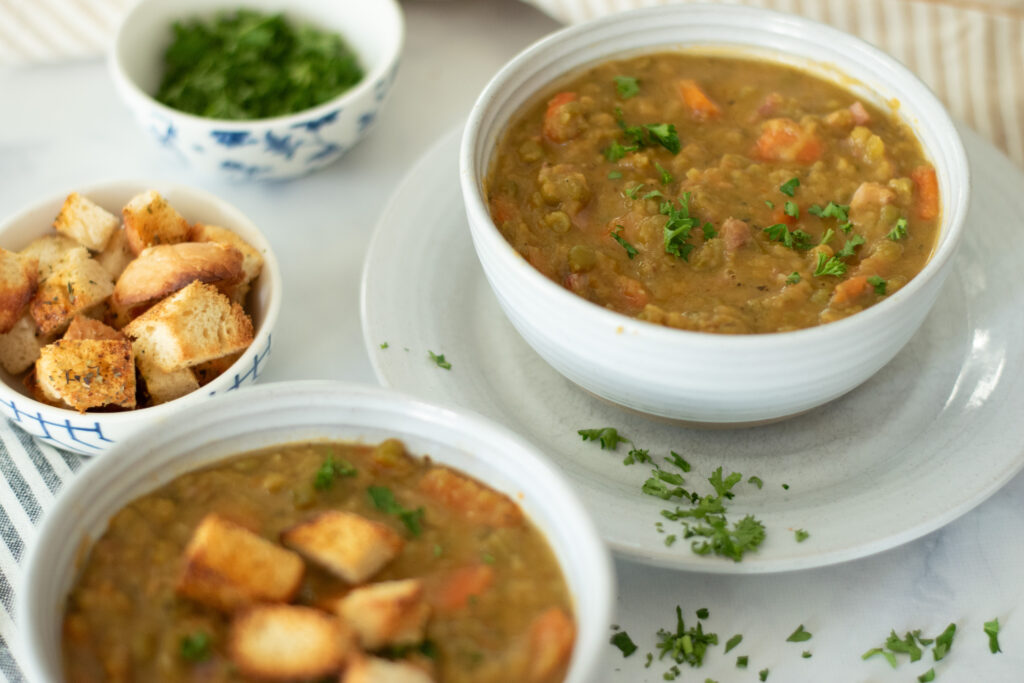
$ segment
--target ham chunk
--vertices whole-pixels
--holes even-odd
[[[848,108],[853,117],[853,122],[857,125],[868,125],[871,121],[871,116],[860,101],[856,101]]]
[[[728,251],[734,251],[748,244],[751,238],[751,231],[749,225],[744,221],[731,217],[722,222],[720,233],[725,246]]]

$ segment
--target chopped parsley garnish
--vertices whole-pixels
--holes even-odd
[[[387,349],[389,348],[389,344],[388,342],[384,342],[379,345],[380,349]]]
[[[623,462],[624,465],[630,465],[636,463],[648,463],[652,461],[648,450],[645,449],[631,448]]]
[[[810,206],[807,210],[810,214],[823,218],[835,218],[838,223],[838,227],[845,232],[849,232],[852,226],[848,216],[849,206],[835,203],[830,201],[824,208],[817,205]]]
[[[645,200],[657,198],[662,198],[664,195],[660,191],[656,190],[652,190],[641,197],[641,199]]]
[[[199,662],[204,661],[210,657],[212,649],[212,641],[210,635],[203,631],[196,631],[181,638],[179,648],[181,658],[189,662]]]
[[[428,350],[429,357],[438,367],[446,370],[450,370],[453,366],[445,359],[445,355],[443,354],[438,355],[433,352]]]
[[[759,477],[755,475],[748,478],[748,483],[755,485],[759,489],[763,489],[763,480]]]
[[[621,145],[618,141],[613,141],[611,145],[603,151],[605,158],[610,162],[614,163],[620,160],[629,152],[635,151],[639,149],[639,145],[625,146]],[[621,178],[621,173],[617,176]]]
[[[812,634],[804,629],[803,624],[800,624],[796,630],[785,640],[788,642],[804,642],[809,640],[812,638]]]
[[[770,671],[767,667],[759,672],[759,681],[763,682],[767,681]]]
[[[892,668],[896,668],[897,662],[895,655],[890,652],[886,651],[882,648],[877,647],[867,650],[862,656],[862,660],[866,660],[876,655],[883,655]]]
[[[660,175],[661,183],[667,185],[671,183],[674,179],[672,175],[666,170],[657,162],[655,162],[655,168],[659,171]]]
[[[935,637],[935,644],[933,650],[934,661],[940,661],[950,650],[955,636],[956,628],[955,623],[950,623],[940,636]]]
[[[859,234],[855,234],[847,240],[842,248],[835,256],[836,258],[844,260],[853,256],[857,247],[865,243],[865,238]]]
[[[777,223],[762,229],[771,241],[782,242],[784,246],[798,250],[806,250],[810,248],[813,239],[809,234],[802,230],[798,229],[790,231],[788,226],[782,223]]]
[[[782,483],[781,486],[784,490],[789,490],[790,486],[786,483]]]
[[[774,209],[775,207],[775,203],[770,200],[765,199],[767,200],[764,200],[765,204],[769,209]]]
[[[702,227],[703,235],[705,240],[710,240],[717,236],[718,233],[710,222],[705,222]]]
[[[789,275],[785,280],[786,284],[796,284],[801,281],[801,277],[799,273],[795,271]]]
[[[873,287],[877,296],[885,296],[887,292],[887,284],[885,280],[878,276],[872,276],[867,278],[867,283]]]
[[[437,558],[441,557],[443,553],[443,547],[438,543],[433,543],[433,557]]]
[[[632,260],[638,253],[637,249],[619,235],[619,231],[625,228],[621,225],[616,225],[616,230],[610,233],[612,238],[621,246],[625,249],[629,259]]]
[[[620,171],[614,170],[608,173],[608,179],[620,179],[624,176]]]
[[[812,657],[812,653],[809,651],[804,650],[806,651],[803,651],[801,657],[806,659]]]
[[[631,199],[636,199],[639,191],[643,186],[642,183],[630,188],[626,189],[625,192],[626,196]]]
[[[738,656],[736,662],[736,667],[745,669],[748,665],[748,656]]]
[[[674,154],[678,154],[682,147],[673,124],[645,124],[644,128],[648,131],[649,135],[665,148]]]
[[[667,547],[671,547],[675,543],[677,539],[676,535],[673,534],[666,536],[664,543]]]
[[[691,472],[691,464],[687,461],[679,454],[673,451],[670,451],[670,455],[665,459],[669,462],[677,467],[684,472]]]
[[[695,613],[698,619],[705,619],[709,618],[709,610],[706,608],[699,608]]]
[[[894,241],[904,238],[907,234],[907,219],[900,217],[895,223],[893,228],[886,236],[889,240]]]
[[[728,653],[742,642],[743,638],[742,634],[737,634],[732,637],[726,642],[725,647],[724,653]]]
[[[212,119],[246,120],[268,118],[305,110],[330,100],[360,82],[364,74],[357,57],[338,34],[305,25],[294,25],[281,14],[267,14],[250,10],[217,13],[213,18],[174,22],[173,39],[164,54],[164,72],[156,97],[161,103],[178,110]]]
[[[920,683],[929,683],[935,680],[935,673],[934,668],[930,668],[929,670],[917,677]]]
[[[314,481],[314,488],[318,491],[324,491],[330,488],[337,477],[349,477],[357,475],[357,470],[350,464],[343,460],[335,460],[333,455],[328,455],[315,474]]]
[[[620,436],[615,428],[605,428],[583,429],[577,431],[584,441],[599,441],[602,450],[616,450],[618,443],[631,443],[629,439]]]
[[[830,228],[828,228],[819,242],[819,245],[826,245],[830,242],[834,235],[834,231]]]
[[[616,647],[621,651],[624,658],[630,656],[638,649],[626,631],[619,631],[611,637],[610,643]]]
[[[794,533],[796,542],[801,543],[807,539],[811,535],[806,530],[802,529],[797,529]]]
[[[847,266],[836,256],[829,257],[824,253],[818,253],[817,258],[817,264],[813,276],[818,277],[829,275],[834,276],[840,276],[846,273]]]
[[[404,508],[395,498],[391,490],[384,486],[370,486],[366,491],[377,509],[397,517],[406,527],[413,537],[421,536],[424,514],[424,508],[420,507],[414,510]]]
[[[623,99],[629,99],[637,95],[639,91],[639,81],[635,77],[623,76],[615,76],[614,81],[618,95]]]
[[[652,476],[645,481],[641,488],[642,493],[659,498],[663,500],[668,500],[673,497],[682,498],[688,498],[692,495],[680,486],[685,483],[683,476],[658,469],[652,470]]]
[[[723,470],[722,466],[719,466],[712,474],[709,480],[718,495],[727,499],[733,498],[735,494],[731,493],[731,488],[742,479],[742,475],[738,472],[733,472],[724,479],[722,478]]]
[[[983,624],[983,630],[988,635],[990,652],[993,654],[1001,652],[1000,645],[998,639],[998,635],[1000,628],[998,618]]]
[[[799,178],[793,177],[779,187],[780,192],[790,197],[794,196],[796,188],[800,186]]]
[[[630,144],[622,149],[633,151],[648,146],[659,144],[674,154],[678,154],[681,148],[680,142],[674,125],[665,123],[655,124],[629,125],[625,123],[621,109],[615,108],[617,122]]]
[[[664,240],[665,252],[686,260],[695,246],[686,242],[693,228],[697,226],[697,220],[690,216],[689,208],[690,192],[685,192],[679,201],[679,206],[677,210],[671,201],[663,202],[660,207],[660,213],[669,217],[664,227]]]
[[[789,216],[795,218],[799,218],[799,209],[798,205],[794,202],[790,201],[786,201],[784,205],[784,213]]]
[[[932,651],[935,661],[939,661],[949,652],[957,628],[952,622],[940,635],[933,639],[922,637],[920,629],[908,632],[902,638],[892,629],[883,646],[870,649],[861,656],[865,660],[877,655],[882,655],[888,662],[893,669],[897,667],[897,654],[906,654],[911,662],[920,660],[923,655],[923,649],[935,643]]]
[[[667,656],[678,664],[686,663],[693,667],[701,667],[709,645],[718,645],[718,636],[714,633],[704,633],[702,624],[698,621],[696,627],[686,628],[682,614],[682,607],[676,606],[676,613],[677,621],[675,633],[661,628],[657,633],[659,640],[657,647],[659,651],[659,660]]]

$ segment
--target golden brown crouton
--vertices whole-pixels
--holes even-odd
[[[67,198],[53,224],[58,232],[71,238],[92,251],[100,251],[105,247],[110,236],[119,225],[115,216],[93,202],[73,191]]]
[[[152,404],[157,405],[171,401],[194,391],[200,387],[196,374],[190,368],[186,368],[170,372],[166,372],[145,356],[136,353],[136,364]]]
[[[197,223],[191,227],[190,240],[197,242],[214,242],[234,246],[243,256],[242,268],[243,272],[242,284],[251,283],[260,273],[263,266],[264,260],[260,252],[243,239],[236,233],[228,229],[217,226]]]
[[[37,262],[31,258],[25,258],[17,253],[0,249],[0,333],[8,333],[22,317],[36,290],[37,284]]]
[[[123,331],[135,341],[136,355],[145,355],[167,373],[203,363],[247,348],[253,339],[252,322],[239,305],[232,303],[213,286],[194,282],[154,306],[127,325]]]
[[[105,248],[95,255],[95,259],[106,269],[112,279],[117,280],[121,274],[134,257],[134,255],[128,246],[126,232],[122,229],[118,229],[111,236]]]
[[[131,345],[128,341],[82,339],[78,340],[60,340],[42,347],[35,367],[37,383],[45,395],[53,401],[60,400],[82,413],[89,408],[112,405],[128,408],[135,408],[135,374]]]
[[[434,467],[419,482],[420,490],[444,506],[463,515],[470,521],[496,527],[512,527],[522,523],[522,513],[520,508],[507,497],[482,485],[470,478],[443,467]]]
[[[280,537],[284,544],[348,582],[354,584],[362,583],[397,556],[404,546],[404,540],[389,527],[352,513],[337,511],[326,511],[283,532]]]
[[[18,374],[29,368],[39,356],[40,344],[35,334],[35,324],[31,316],[26,314],[17,322],[9,332],[0,335],[0,365],[8,372],[12,374]]]
[[[365,650],[377,650],[389,645],[412,645],[424,641],[426,623],[430,614],[430,606],[425,602],[423,582],[419,578],[375,583],[354,589],[335,603],[335,612],[349,625],[353,628],[360,644]]]
[[[29,307],[41,335],[59,334],[68,324],[74,315],[103,303],[113,293],[113,284],[109,275],[84,249],[77,249],[70,252],[48,278],[38,288]]]
[[[70,251],[83,248],[78,242],[69,237],[58,234],[49,234],[34,240],[20,252],[23,257],[37,259],[38,281],[42,282],[47,278]]]
[[[196,365],[192,369],[199,386],[204,386],[214,379],[222,374],[230,368],[241,356],[243,352],[238,352]]]
[[[131,199],[123,208],[122,213],[128,245],[133,254],[139,255],[146,247],[164,244],[172,244],[187,241],[190,227],[188,222],[162,197],[155,190],[149,190]]]
[[[257,605],[238,613],[232,620],[228,647],[230,656],[242,675],[267,680],[312,679],[338,673],[354,647],[351,634],[337,618],[312,608],[288,605]]]
[[[375,657],[363,656],[354,659],[341,676],[339,683],[433,683],[434,679],[426,672],[410,663],[399,661],[391,661]]]
[[[571,657],[576,631],[574,622],[561,608],[552,607],[538,615],[531,624],[528,635],[529,663],[526,683],[553,683],[563,680]]]
[[[124,308],[161,299],[183,288],[194,281],[217,284],[222,288],[239,282],[242,277],[242,254],[232,246],[209,242],[187,242],[171,245],[162,245],[146,248],[127,266],[115,285],[113,299],[115,305]]]
[[[62,337],[65,340],[73,340],[90,339],[99,340],[103,339],[112,340],[126,340],[126,337],[120,332],[97,320],[92,319],[79,314],[75,316]]]
[[[299,589],[304,570],[303,562],[299,556],[216,514],[209,514],[200,522],[185,550],[183,568],[176,589],[179,594],[216,609],[230,611],[258,602],[288,602]]]

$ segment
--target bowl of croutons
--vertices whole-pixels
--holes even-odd
[[[59,194],[37,203],[0,223],[0,406],[0,412],[14,424],[50,446],[94,456],[186,405],[257,381],[271,350],[271,334],[281,302],[280,272],[268,242],[252,222],[237,209],[205,191],[170,184],[116,181]]]

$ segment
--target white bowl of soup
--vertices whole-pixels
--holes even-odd
[[[416,681],[503,681],[513,671],[518,681],[582,683],[595,680],[611,617],[613,574],[610,557],[573,491],[537,451],[515,435],[479,417],[434,406],[386,390],[327,382],[296,382],[248,389],[188,412],[189,431],[161,425],[99,459],[71,484],[45,519],[25,565],[27,582],[19,591],[18,611],[26,674],[30,680],[101,680],[107,670],[131,671],[137,680],[189,680],[216,674],[219,680],[240,680],[238,671],[267,680],[355,676],[355,668],[399,666]],[[265,668],[287,665],[293,653],[289,644],[269,662],[259,660],[264,648],[247,648],[237,622],[268,611],[314,622],[312,628],[276,626],[282,632],[298,632],[297,649],[316,641],[317,623],[328,621],[346,644],[338,651],[303,653],[302,661],[315,667],[302,672]],[[320,534],[314,525],[340,522],[357,531]]]
[[[884,366],[916,332],[938,295],[962,236],[969,195],[969,172],[963,147],[950,117],[926,86],[897,61],[855,37],[799,17],[747,7],[676,5],[623,13],[560,31],[526,49],[492,78],[472,109],[461,144],[460,179],[474,246],[498,302],[519,333],[553,367],[588,392],[636,411],[689,422],[722,425],[751,424],[798,414],[846,393]]]

